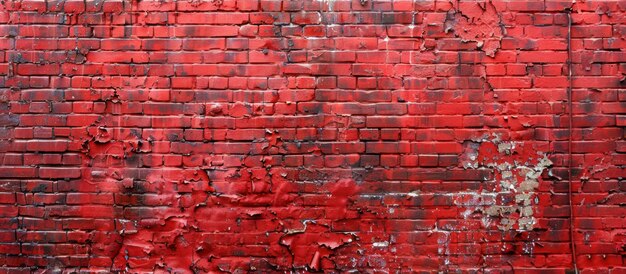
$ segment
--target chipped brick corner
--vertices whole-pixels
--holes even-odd
[[[623,273],[626,252],[625,135],[626,115],[626,1],[487,1],[357,0],[199,0],[177,1],[8,0],[0,3],[0,189],[0,273],[61,272],[185,273],[352,272],[481,272],[573,271],[572,242],[575,247],[577,268],[583,273]]]

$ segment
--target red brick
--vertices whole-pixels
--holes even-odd
[[[3,178],[35,178],[37,173],[37,169],[33,167],[20,167],[10,166],[12,167],[2,166],[4,167],[0,167],[0,177]]]
[[[28,151],[43,152],[62,152],[67,151],[69,142],[64,140],[31,140],[26,143],[26,148]]]
[[[524,77],[490,77],[489,81],[488,79],[490,85],[494,88],[530,88],[532,80],[530,78]]]
[[[567,58],[567,52],[543,51],[525,51],[519,53],[518,58],[518,62],[527,63],[562,63],[566,62]]]

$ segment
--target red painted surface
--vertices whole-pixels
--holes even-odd
[[[66,270],[140,272],[365,272],[472,271],[493,273],[529,270],[572,271],[568,170],[571,144],[573,222],[577,267],[585,273],[623,273],[626,250],[625,192],[626,58],[625,2],[611,1],[507,1],[479,2],[339,0],[313,1],[235,0],[191,1],[3,1],[0,10],[0,126],[0,273]],[[569,132],[568,61],[572,61],[572,128]],[[572,25],[569,29],[567,8],[571,8]]]

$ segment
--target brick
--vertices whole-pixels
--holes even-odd
[[[366,153],[385,153],[389,154],[400,153],[406,153],[410,152],[410,143],[387,142],[379,142],[375,143],[366,143]]]
[[[176,17],[176,22],[182,24],[202,24],[213,25],[217,24],[232,25],[236,25],[248,23],[249,13],[216,12],[211,12],[209,13],[205,13],[200,16],[196,14],[192,13],[179,13]]]
[[[238,36],[239,28],[235,26],[224,26],[202,25],[197,26],[190,26],[180,27],[176,28],[176,36],[179,37],[233,37]]]
[[[524,77],[492,77],[488,80],[490,85],[494,88],[530,88],[531,86],[532,81],[530,78]]]
[[[68,150],[69,141],[59,140],[33,140],[26,143],[26,148],[28,151],[43,152],[63,152]]]
[[[529,63],[564,63],[567,59],[567,52],[541,51],[525,51],[519,53],[518,58],[518,62]]]
[[[0,177],[3,178],[33,178],[37,176],[37,169],[33,167],[17,167],[13,166],[9,167],[5,166],[1,166],[3,167],[0,167]]]
[[[612,37],[612,27],[609,25],[598,25],[596,26],[573,26],[571,32],[572,38],[586,38],[597,37],[601,38],[606,37]]]

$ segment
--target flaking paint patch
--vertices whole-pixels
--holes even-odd
[[[347,233],[329,233],[329,227],[326,225],[321,225],[313,221],[303,221],[304,229],[287,231],[280,239],[279,244],[287,248],[291,256],[289,263],[285,267],[305,269],[307,268],[315,270],[319,270],[323,259],[328,260],[333,254],[334,250],[346,244],[353,242],[354,236]]]
[[[458,203],[457,205],[470,207],[462,214],[466,217],[477,211],[483,213],[483,225],[488,226],[496,220],[498,229],[505,231],[513,229],[520,231],[531,231],[536,223],[533,206],[538,203],[535,191],[539,186],[542,173],[553,164],[544,152],[536,151],[530,145],[519,142],[501,140],[498,135],[492,135],[491,139],[487,136],[477,140],[465,142],[465,150],[461,158],[461,165],[467,169],[492,169],[494,174],[495,183],[491,189],[482,189],[482,192],[476,192],[470,202]],[[487,197],[494,197],[495,204],[490,204],[483,201]]]
[[[506,33],[504,26],[502,25],[500,16],[495,7],[491,2],[458,2],[456,9],[448,12],[444,26],[446,33],[451,31],[464,42],[476,42],[478,48],[482,49],[488,56],[494,57],[496,52],[501,46],[501,40]]]

